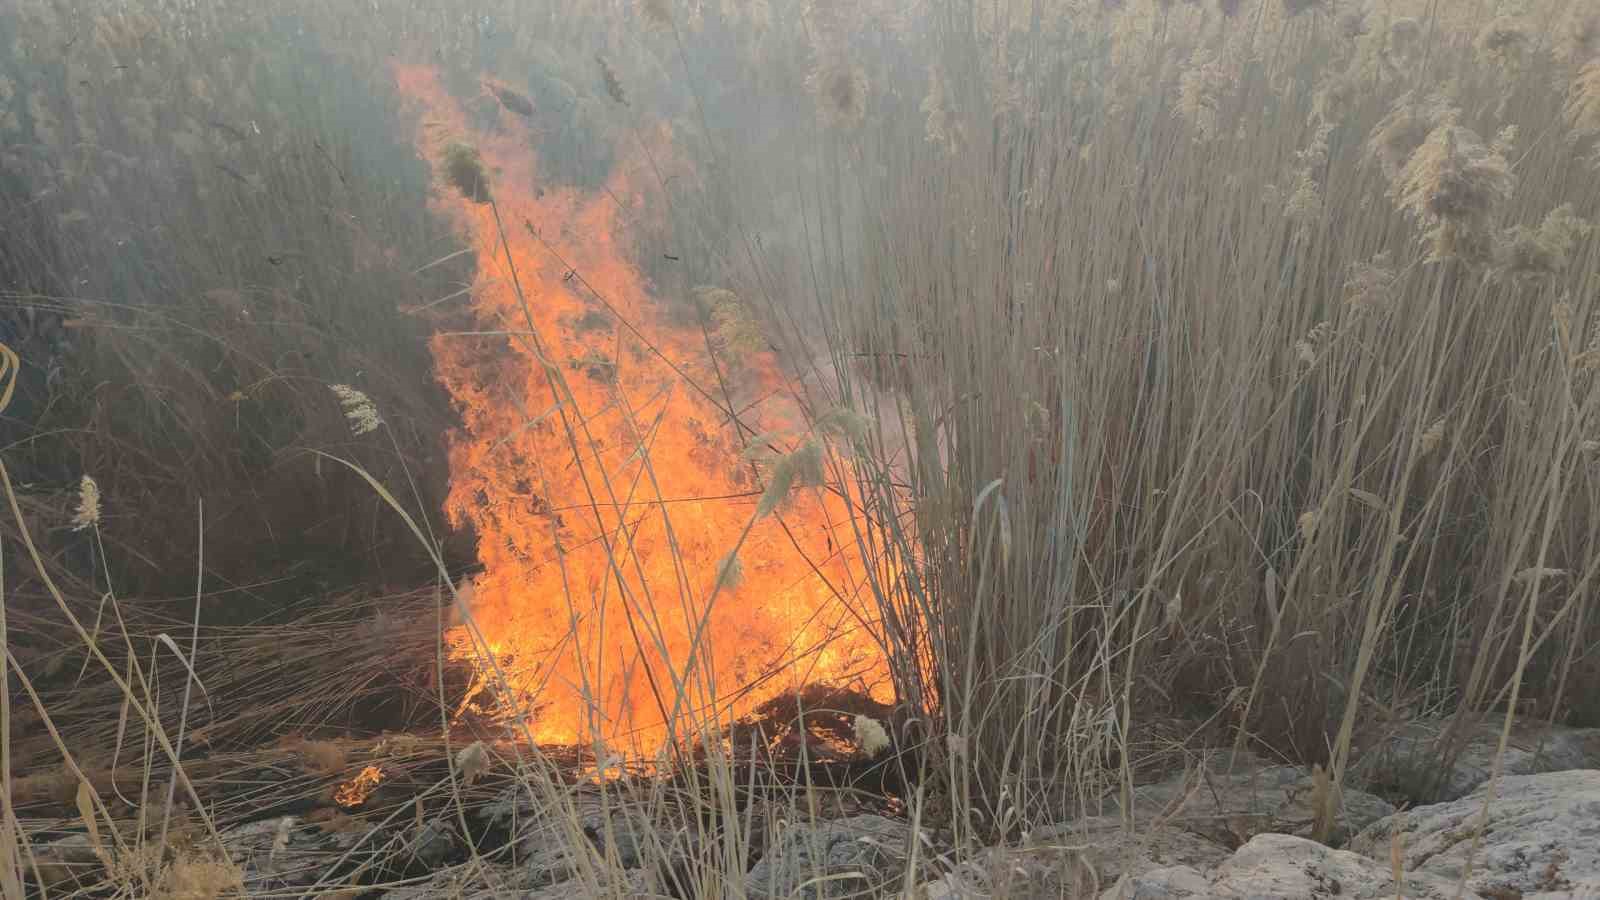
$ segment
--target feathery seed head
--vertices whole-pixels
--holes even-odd
[[[1395,286],[1396,276],[1392,266],[1392,256],[1387,250],[1373,257],[1370,261],[1354,263],[1344,286],[1347,303],[1359,310],[1372,309],[1387,303]]]
[[[1326,79],[1312,97],[1312,122],[1319,124],[1337,123],[1347,118],[1349,111],[1362,97],[1364,88],[1361,79],[1357,73],[1341,73]]]
[[[1499,130],[1490,145],[1490,149],[1495,153],[1509,158],[1514,151],[1516,142],[1520,132],[1519,126],[1510,123]]]
[[[1305,340],[1301,340],[1296,343],[1295,348],[1297,357],[1301,363],[1309,367],[1315,363],[1316,354],[1314,346]]]
[[[1454,258],[1473,263],[1489,262],[1494,256],[1494,238],[1488,227],[1495,209],[1511,195],[1516,182],[1504,157],[1485,146],[1474,132],[1459,126],[1447,124],[1436,127],[1409,159],[1390,190],[1399,208],[1427,227],[1424,237],[1431,245],[1431,260]]]
[[[1441,125],[1454,123],[1459,118],[1459,110],[1451,106],[1440,95],[1420,101],[1413,92],[1407,92],[1398,99],[1389,112],[1375,127],[1367,142],[1367,154],[1378,161],[1386,177],[1392,182],[1399,177],[1407,162],[1435,128]]]
[[[1308,227],[1316,222],[1321,216],[1323,209],[1323,202],[1320,189],[1310,169],[1304,169],[1297,174],[1295,183],[1284,206],[1284,215],[1289,221],[1302,228]]]
[[[713,347],[721,354],[731,355],[736,358],[744,354],[759,352],[767,346],[759,323],[749,309],[733,291],[714,287],[697,287],[692,292],[698,307],[708,322]]]
[[[823,478],[823,457],[821,444],[814,439],[806,441],[793,451],[780,457],[769,469],[769,484],[757,503],[756,518],[763,518],[777,509],[788,497],[795,487],[819,484]]]
[[[1573,247],[1593,229],[1592,225],[1575,214],[1570,204],[1564,204],[1547,214],[1538,227],[1516,226],[1506,231],[1501,246],[1501,265],[1507,274],[1515,276],[1544,276],[1557,274],[1566,268]]]
[[[490,763],[488,750],[483,741],[478,740],[457,752],[455,760],[456,769],[465,784],[470,785],[488,771]]]
[[[743,565],[736,551],[732,551],[719,562],[717,569],[717,586],[725,590],[735,590],[743,580]]]
[[[1569,88],[1568,97],[1564,108],[1565,114],[1576,136],[1580,138],[1600,137],[1600,59],[1596,59],[1583,66]]]
[[[1445,419],[1441,417],[1434,422],[1420,437],[1420,450],[1423,455],[1431,453],[1443,439],[1445,431]]]
[[[1518,61],[1530,40],[1530,36],[1525,25],[1518,20],[1507,16],[1499,16],[1485,25],[1476,38],[1475,46],[1479,52],[1489,59],[1500,65],[1511,65]]]
[[[80,531],[99,524],[101,516],[101,495],[96,481],[85,473],[80,480],[78,504],[72,520],[72,531]]]
[[[865,441],[870,434],[872,419],[847,407],[840,406],[827,411],[817,418],[814,424],[815,430],[821,434],[842,436],[853,443]]]
[[[853,727],[856,743],[868,757],[875,757],[890,747],[891,741],[884,726],[877,720],[859,713],[854,720]]]
[[[374,403],[365,393],[347,384],[332,384],[330,389],[340,401],[346,418],[350,423],[352,431],[357,437],[376,430],[383,422]]]
[[[1217,135],[1220,107],[1223,99],[1233,82],[1226,69],[1213,53],[1202,48],[1195,51],[1188,66],[1179,78],[1179,95],[1176,113],[1194,126],[1202,139],[1209,139]]]

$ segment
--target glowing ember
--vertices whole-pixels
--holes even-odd
[[[368,765],[353,779],[340,785],[334,795],[334,802],[345,808],[354,808],[365,803],[383,779],[383,773],[378,766]]]
[[[791,450],[800,443],[795,414],[761,398],[788,393],[770,354],[746,338],[736,298],[724,290],[699,292],[699,313],[672,315],[615,243],[618,222],[647,215],[642,199],[653,181],[634,182],[621,166],[593,196],[541,183],[529,127],[539,128],[541,110],[499,107],[493,129],[476,130],[432,67],[398,66],[399,90],[420,107],[419,145],[441,175],[433,201],[477,252],[478,270],[471,294],[475,334],[438,334],[432,344],[438,375],[460,408],[464,427],[452,440],[449,517],[476,530],[483,572],[469,588],[473,618],[497,664],[480,668],[480,701],[498,715],[528,715],[538,740],[642,748],[669,734],[664,723],[740,712],[800,683],[826,681],[885,693],[881,656],[849,599],[860,592],[847,513],[838,496],[816,485],[817,465],[806,466],[784,506],[758,518],[756,500],[782,466],[758,473],[746,452],[748,441]],[[473,151],[491,183],[475,200],[449,184]],[[450,634],[456,658],[480,658],[466,628]],[[768,432],[789,432],[794,440],[752,439]],[[741,410],[739,431],[729,420],[729,409]]]

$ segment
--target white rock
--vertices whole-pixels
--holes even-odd
[[[1270,764],[1250,754],[1218,754],[1207,757],[1205,764],[1152,784],[1135,787],[1132,793],[1136,832],[1157,820],[1193,832],[1232,849],[1240,846],[1258,833],[1281,833],[1311,837],[1316,819],[1315,780],[1309,771],[1294,766]],[[1347,784],[1340,793],[1340,803],[1327,841],[1336,847],[1366,826],[1396,812],[1393,804]],[[1107,806],[1106,817],[1118,818],[1120,804],[1113,799]]]
[[[1351,849],[1387,861],[1397,832],[1408,878],[1414,873],[1454,885],[1466,874],[1467,897],[1519,897],[1523,900],[1590,897],[1600,896],[1600,769],[1503,777],[1485,818],[1483,801],[1488,785],[1459,800],[1421,807],[1371,825],[1351,842]]]
[[[1453,739],[1461,748],[1449,769],[1441,768],[1440,762],[1448,721],[1416,721],[1364,756],[1355,768],[1356,776],[1389,792],[1420,802],[1448,801],[1464,797],[1489,780],[1498,750],[1503,722],[1499,716],[1492,716]],[[1502,775],[1529,775],[1570,770],[1600,768],[1600,728],[1573,728],[1535,723],[1515,722],[1502,763]]]
[[[1077,897],[1093,895],[1100,885],[1100,879],[1077,848],[1046,845],[1023,847],[1002,847],[990,848],[958,865],[954,870],[922,886],[922,900],[986,900],[990,898]]]
[[[1092,868],[1103,887],[1114,883],[1125,874],[1141,872],[1150,869],[1186,866],[1202,871],[1214,869],[1229,857],[1230,849],[1209,838],[1177,825],[1144,826],[1129,836],[1120,820],[1109,817],[1093,817],[1064,826],[1042,830],[1035,839],[1038,843],[1072,848],[1074,853]]]
[[[1182,900],[1210,895],[1211,885],[1208,879],[1192,866],[1173,866],[1152,869],[1139,873],[1130,873],[1122,877],[1110,888],[1100,895],[1101,900]]]
[[[362,834],[353,831],[330,833],[313,824],[304,823],[293,817],[282,817],[243,824],[222,832],[220,836],[233,862],[241,868],[247,890],[263,893],[288,886],[306,886],[318,880]]]
[[[748,896],[754,900],[779,897],[788,900],[821,900],[825,898],[867,896],[903,878],[909,854],[909,827],[904,823],[873,815],[863,815],[834,821],[793,825],[747,874]]]
[[[1354,852],[1334,849],[1304,838],[1280,834],[1257,835],[1208,876],[1189,866],[1168,867],[1129,875],[1101,895],[1101,900],[1262,900],[1282,900],[1286,898],[1340,898],[1344,900],[1383,900],[1401,895],[1410,900],[1442,900],[1450,895],[1448,886],[1431,879],[1407,877],[1403,890],[1397,891],[1391,871],[1374,860]]]
[[[518,891],[515,886],[521,878],[516,871],[508,867],[487,864],[458,866],[437,873],[423,881],[390,889],[383,894],[384,900],[493,900],[513,896],[529,900],[593,900],[620,896],[638,900],[667,900],[666,896],[643,871],[634,870],[609,874],[621,883],[592,885],[579,878],[548,884],[531,891]]]

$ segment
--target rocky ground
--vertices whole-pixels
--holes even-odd
[[[1470,900],[1600,898],[1600,730],[1522,726],[1515,733],[1492,798],[1489,783],[1499,730],[1490,725],[1473,734],[1451,765],[1418,763],[1437,729],[1418,724],[1397,736],[1357,766],[1364,789],[1346,786],[1319,842],[1314,811],[1326,785],[1317,773],[1244,754],[1211,753],[1170,777],[1134,788],[1126,811],[1113,798],[1095,815],[1033,830],[1016,843],[954,857],[931,831],[916,835],[906,820],[861,812],[769,830],[748,863],[746,896],[758,900],[891,896],[933,900],[1080,898],[1131,900],[1222,898],[1466,898]],[[358,859],[384,856],[397,876],[381,896],[398,900],[440,897],[518,896],[538,900],[577,900],[591,896],[674,897],[694,893],[674,877],[684,856],[704,852],[683,829],[673,830],[615,810],[578,815],[579,833],[509,792],[503,801],[478,806],[471,821],[447,816],[341,829],[311,818],[280,817],[233,828],[224,835],[251,895],[338,887],[322,880]],[[64,866],[94,864],[82,836],[60,841],[42,856]],[[462,862],[466,841],[494,840],[503,849],[486,864]],[[594,872],[619,872],[622,884],[601,884]],[[605,865],[582,865],[576,854],[592,853]]]

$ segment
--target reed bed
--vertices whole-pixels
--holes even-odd
[[[745,874],[785,827],[867,810],[908,819],[935,836],[891,895],[1042,824],[1093,811],[1199,746],[1230,746],[1324,768],[1332,799],[1366,750],[1415,720],[1443,721],[1438,772],[1482,722],[1575,724],[1600,723],[1599,674],[1596,372],[1600,372],[1600,23],[1584,4],[1315,3],[721,3],[401,5],[382,14],[290,2],[272,12],[232,0],[204,6],[30,2],[0,15],[19,52],[0,75],[5,162],[4,300],[7,503],[1,627],[10,665],[0,735],[6,791],[0,892],[9,900],[39,880],[44,841],[70,832],[96,848],[72,875],[98,895],[215,897],[242,890],[247,868],[221,851],[223,833],[273,817],[358,838],[316,854],[312,895],[423,880],[416,840],[429,821],[449,824],[459,841],[439,861],[471,896],[510,892],[492,874],[542,833],[586,896],[627,896],[633,868],[675,897],[750,897]],[[394,55],[434,64],[473,116],[529,120],[552,186],[598,192],[619,159],[645,158],[642,209],[614,235],[663,302],[704,325],[712,370],[763,344],[777,352],[810,436],[761,473],[753,514],[779,516],[791,491],[827,491],[851,504],[852,547],[894,688],[893,703],[804,691],[743,722],[697,702],[716,688],[675,672],[662,702],[683,711],[658,755],[623,761],[603,746],[536,747],[495,658],[447,660],[445,627],[475,628],[460,580],[471,536],[440,531],[452,412],[428,374],[425,334],[468,327],[459,310],[476,266],[426,208],[430,173],[408,145],[387,70]],[[496,174],[462,144],[444,177],[498,219]],[[591,457],[563,370],[541,372],[574,459]],[[503,353],[539,342],[520,285],[516,314],[488,334]],[[644,865],[624,866],[615,823],[643,818]],[[705,605],[736,581],[741,536],[730,549]],[[286,72],[342,73],[324,93]]]

